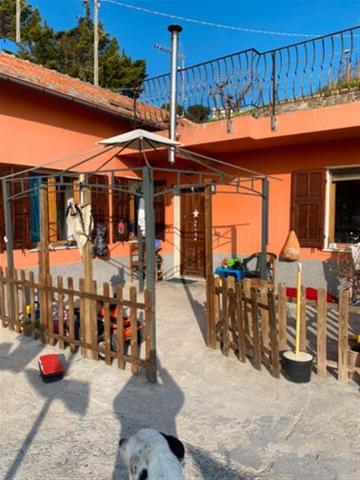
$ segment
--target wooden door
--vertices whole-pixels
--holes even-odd
[[[197,191],[193,192],[184,192],[181,196],[181,274],[205,277],[205,233],[204,210],[204,195],[203,191]]]

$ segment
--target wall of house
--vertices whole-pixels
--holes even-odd
[[[297,170],[320,169],[332,166],[345,165],[359,165],[360,139],[345,139],[332,141],[278,147],[227,155],[222,157],[237,164],[276,177],[270,179],[269,222],[269,238],[268,251],[279,255],[283,247],[290,229],[291,185],[291,173]],[[213,204],[213,243],[216,262],[222,258],[233,254],[242,255],[249,255],[261,249],[261,198],[246,195],[217,193],[214,197]],[[315,248],[301,248],[301,259],[304,263],[304,277],[307,283],[317,287],[324,284],[331,277],[327,265],[333,256],[331,252]],[[295,266],[288,263],[280,262],[279,267],[280,278],[291,284],[295,282]],[[260,181],[254,183],[254,187],[261,190]]]
[[[0,92],[0,136],[1,140],[0,155],[0,163],[21,165],[25,168],[36,166],[47,165],[52,161],[70,156],[96,148],[98,141],[130,130],[134,128],[128,121],[58,98],[27,89],[21,86],[2,82]],[[76,247],[67,249],[60,248],[50,252],[50,265],[80,265],[81,257]],[[39,253],[35,250],[15,250],[15,265],[18,269],[38,267],[39,259]],[[167,236],[163,248],[166,255],[172,251],[172,211],[171,200],[166,202],[166,212]],[[109,244],[111,255],[127,267],[129,248],[127,243]],[[109,168],[122,168],[129,167],[136,162],[116,158],[109,164]],[[111,152],[88,163],[85,168],[89,171],[96,168],[114,152]],[[70,159],[53,165],[54,169],[66,168],[85,157],[81,156],[75,159]],[[3,251],[0,255],[0,266],[6,266],[6,255]],[[127,176],[137,176],[134,172],[129,171]],[[82,171],[80,166],[77,170]]]

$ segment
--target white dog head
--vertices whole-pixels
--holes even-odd
[[[152,429],[142,429],[128,440],[124,439],[120,439],[120,453],[123,460],[127,466],[130,480],[183,480],[182,469],[180,463],[184,457],[184,447],[182,443],[174,437],[169,436]]]

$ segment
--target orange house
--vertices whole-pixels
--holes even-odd
[[[280,109],[276,114],[277,128],[272,130],[270,116],[256,118],[249,113],[231,119],[231,129],[227,119],[198,124],[183,121],[178,128],[178,141],[189,149],[270,176],[269,225],[268,251],[279,255],[290,230],[295,229],[300,242],[305,284],[316,287],[325,284],[334,291],[337,277],[330,271],[329,262],[336,252],[360,240],[360,91],[354,88],[349,94],[325,97],[315,105],[304,101],[291,111]],[[134,129],[136,125],[155,131],[160,126],[150,121],[145,124],[133,117],[129,99],[5,54],[0,54],[0,161],[1,175],[32,166],[47,165],[50,161],[69,157],[76,152],[90,152],[99,140]],[[165,201],[156,203],[157,235],[162,238],[165,274],[169,276],[180,274],[203,276],[205,263],[203,237],[199,236],[195,260],[186,242],[192,227],[187,220],[195,211],[199,213],[197,228],[202,229],[203,198],[201,192],[190,189],[182,194],[167,196]],[[260,198],[249,195],[231,195],[219,186],[213,196],[213,233],[214,265],[230,255],[245,256],[260,251],[261,217]],[[131,199],[105,193],[94,189],[92,200],[94,217],[107,224],[111,256],[109,260],[95,262],[95,274],[107,281],[127,272],[129,248],[126,241],[117,239],[116,226],[121,218],[134,216],[136,206]],[[15,262],[17,268],[35,268],[39,262],[36,244],[36,207],[23,200],[13,211],[14,238],[16,247]],[[71,191],[55,194],[56,216],[53,220],[51,262],[55,273],[79,275],[81,271],[81,258],[77,249],[64,247],[64,204]],[[278,261],[277,279],[290,285],[295,283],[295,265]],[[124,153],[111,160],[118,168],[136,166],[136,158]],[[126,178],[116,179],[96,177],[98,183],[116,181],[136,184],[136,173],[130,171]],[[57,169],[65,167],[67,160],[53,166],[55,178]],[[6,265],[6,254],[0,253],[0,265]]]

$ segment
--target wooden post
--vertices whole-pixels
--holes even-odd
[[[243,295],[244,303],[244,312],[245,328],[245,332],[251,339],[252,335],[252,331],[251,312],[251,308],[249,307],[251,299],[251,281],[248,277],[243,280],[243,291],[244,297]]]
[[[275,297],[274,292],[269,290],[267,295],[269,330],[270,341],[271,353],[272,373],[275,378],[280,378],[280,366],[279,343],[279,338],[277,326],[276,318]]]
[[[229,323],[228,306],[229,302],[228,295],[228,278],[223,280],[222,285],[223,290],[222,301],[223,328],[223,336],[222,340],[223,350],[224,355],[229,356]]]
[[[326,292],[323,288],[318,290],[317,313],[317,374],[320,376],[326,376],[326,333],[327,313]]]
[[[284,283],[280,283],[278,286],[278,304],[279,326],[279,345],[280,351],[286,351],[288,343],[287,340],[287,318],[286,295],[286,288]]]
[[[47,281],[50,273],[49,260],[49,229],[48,206],[48,198],[46,186],[42,184],[40,191],[41,230],[40,251],[39,277],[40,291],[41,332],[40,332],[42,342],[46,344],[47,338],[46,338],[48,327],[48,321],[51,305],[48,305],[48,297],[46,289]]]
[[[138,362],[137,364],[138,355],[137,348],[138,348],[137,325],[137,294],[136,287],[130,287],[130,303],[131,301],[130,310],[130,317],[131,339],[131,370],[133,374],[137,374],[139,370],[138,369]]]
[[[22,323],[23,331],[24,335],[29,335],[30,333],[30,329],[28,323],[27,325],[26,304],[26,288],[25,283],[26,279],[25,278],[25,274],[24,270],[20,270],[20,279],[21,297],[21,301],[22,309],[21,307],[22,313]]]
[[[110,366],[111,362],[111,336],[110,313],[110,298],[108,300],[104,299],[104,306],[103,304],[104,312],[104,333],[105,355],[105,363]],[[105,282],[103,285],[103,293],[104,297],[110,297],[110,291],[109,283]],[[86,337],[86,331],[85,334]]]
[[[92,244],[89,238],[84,247],[83,252],[84,280],[84,289],[85,293],[93,293],[93,271],[92,248]],[[84,318],[81,320],[83,324],[85,336],[84,339],[85,343],[93,345],[94,341],[93,336],[94,333],[93,322],[94,317],[92,313],[92,301],[88,298],[84,298]],[[83,205],[91,204],[91,192],[89,188],[82,186],[82,198],[81,200]],[[95,358],[94,353],[92,349],[86,348],[84,350],[84,356],[87,358]],[[81,175],[80,181],[84,183],[85,177]]]
[[[259,313],[258,304],[257,291],[255,287],[251,287],[251,314],[252,318],[253,340],[254,362],[255,369],[261,370],[261,362],[262,358],[261,353],[261,344],[259,326]]]
[[[68,277],[67,285],[68,291],[69,289],[68,298],[69,317],[68,319],[69,337],[70,351],[75,354],[76,348],[76,347],[74,343],[75,337],[75,328],[74,305],[74,296],[72,292],[73,292],[73,279],[72,277]]]
[[[116,296],[117,304],[116,311],[117,333],[117,358],[118,368],[125,369],[124,350],[124,331],[123,308],[123,288],[118,285],[116,288]],[[147,289],[144,293],[145,303],[149,296]],[[149,347],[149,353],[150,351],[150,346],[149,346],[146,337],[146,346]],[[147,329],[147,318],[145,312],[145,317],[146,327]],[[150,359],[150,353],[149,356]]]
[[[204,213],[205,235],[205,259],[206,281],[206,294],[207,316],[207,334],[206,338],[207,346],[215,349],[216,345],[214,326],[213,301],[213,285],[214,281],[213,272],[213,260],[212,237],[212,198],[211,185],[204,188]]]
[[[14,319],[12,316],[14,309],[11,308],[11,303],[9,299],[14,298],[13,291],[10,278],[10,272],[8,268],[5,269],[6,289],[6,295],[8,308],[7,311],[7,321],[8,327],[10,330],[14,330],[14,326],[13,323]]]
[[[243,293],[241,287],[241,285],[238,281],[235,286],[236,301],[237,319],[238,346],[239,352],[239,360],[245,363],[246,355],[246,344],[244,327],[243,302]]]
[[[62,276],[58,276],[57,279],[57,291],[58,321],[59,339],[58,344],[60,349],[64,349],[65,348],[64,337],[64,295],[62,291],[63,289],[63,280]]]
[[[29,297],[30,305],[31,325],[32,337],[34,338],[38,337],[37,336],[35,321],[35,288],[34,283],[35,285],[34,276],[34,272],[30,270],[29,275]]]
[[[344,289],[340,291],[339,306],[339,328],[338,351],[338,378],[341,383],[348,383],[348,351],[349,347],[348,342],[348,334],[349,312],[349,308],[350,294],[348,289]]]
[[[16,333],[20,333],[19,311],[19,297],[18,286],[17,281],[18,283],[18,276],[17,271],[18,270],[14,269],[13,274],[13,280],[14,302],[15,324],[14,322],[15,328]]]
[[[268,349],[270,344],[269,331],[269,324],[268,301],[268,286],[263,281],[260,290],[260,301],[262,305],[261,308],[261,336],[262,346],[264,349]]]
[[[212,288],[213,286],[213,321],[211,327],[213,331],[214,348],[216,348],[217,340],[217,336],[218,328],[220,320],[220,293],[218,289],[220,288],[220,283],[219,278],[214,278]]]

